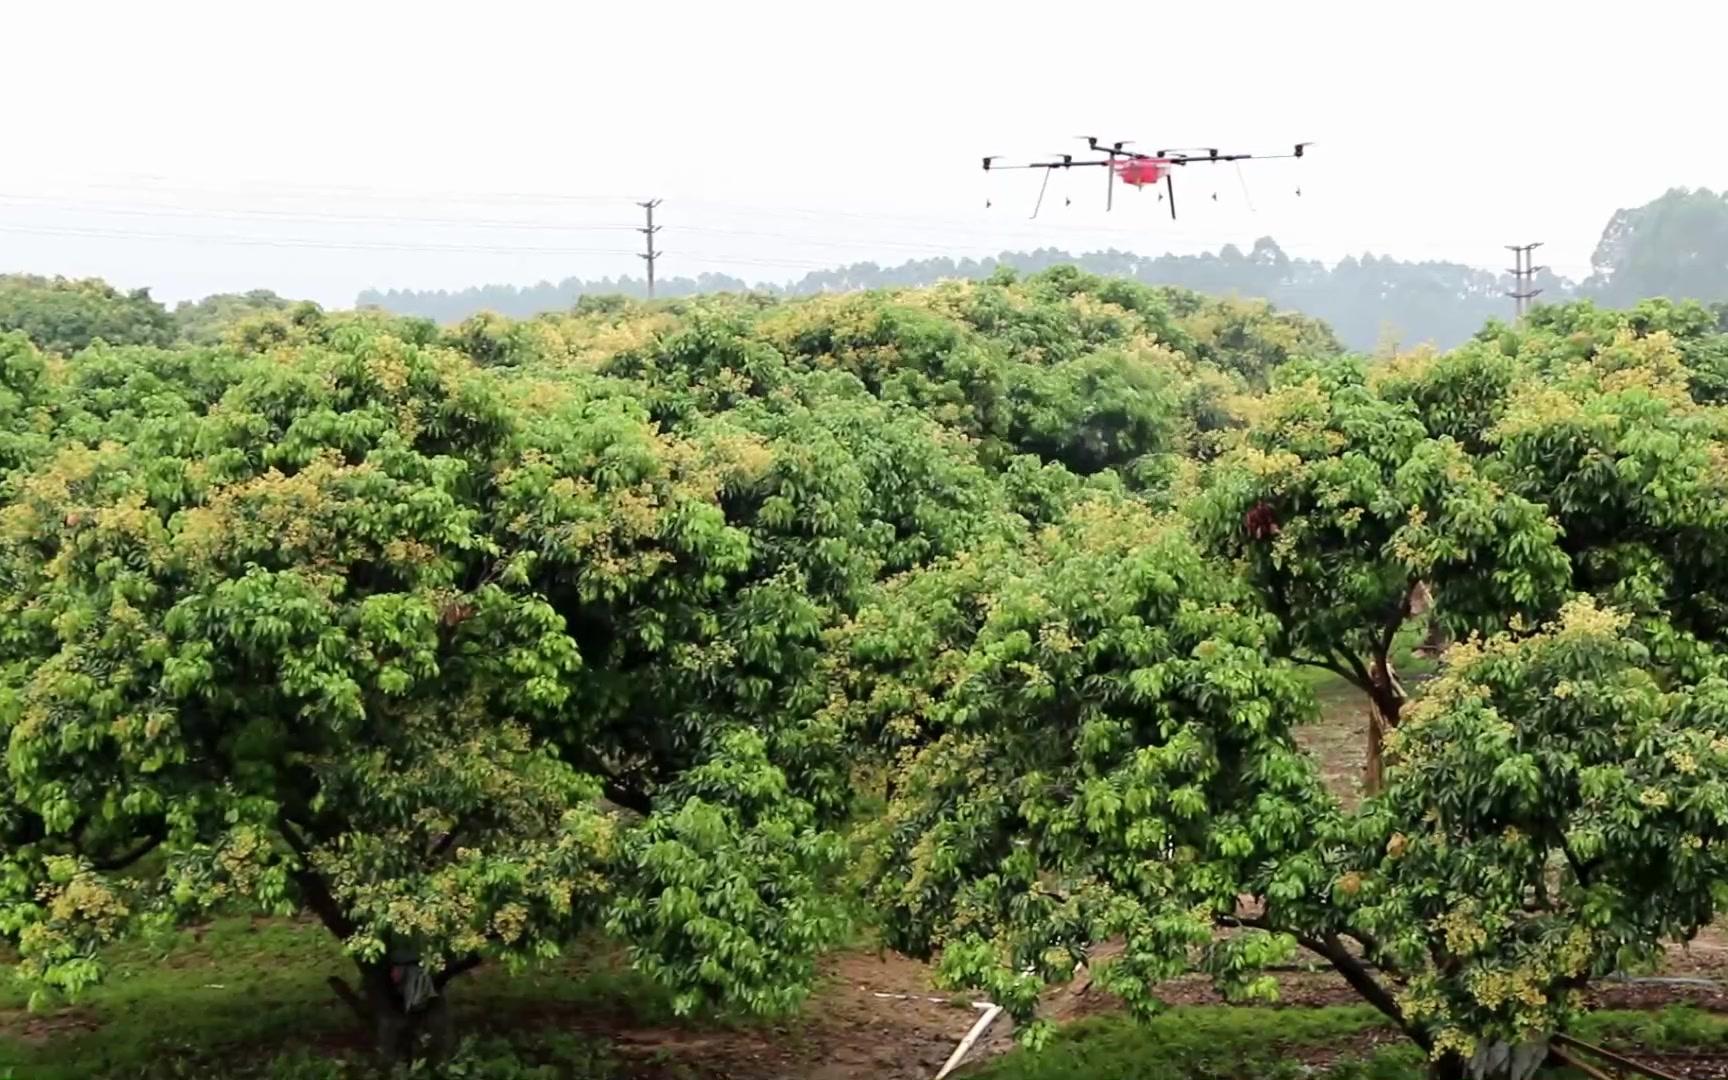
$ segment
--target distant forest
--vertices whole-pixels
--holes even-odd
[[[1450,262],[1410,262],[1383,256],[1349,257],[1330,267],[1318,260],[1291,258],[1270,237],[1259,239],[1247,253],[1232,244],[1213,254],[1144,256],[1113,249],[1076,255],[1056,249],[1012,252],[978,260],[936,257],[885,267],[869,262],[814,272],[787,284],[752,282],[720,273],[660,280],[656,295],[671,298],[701,293],[755,291],[788,296],[924,284],[947,278],[984,278],[1002,266],[1028,272],[1063,264],[1152,284],[1179,285],[1211,294],[1252,296],[1326,320],[1348,347],[1366,351],[1386,343],[1450,347],[1468,338],[1490,318],[1508,315],[1511,276]],[[1592,257],[1592,275],[1576,282],[1543,271],[1536,281],[1545,302],[1584,297],[1619,306],[1649,295],[1717,302],[1728,301],[1728,192],[1675,189],[1645,206],[1617,211],[1605,228]],[[366,290],[356,303],[452,323],[485,310],[518,317],[571,308],[582,295],[646,296],[646,281],[637,278],[572,279],[529,286],[487,285],[456,291]]]

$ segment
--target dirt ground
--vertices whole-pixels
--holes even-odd
[[[595,1033],[611,1039],[617,1055],[640,1066],[644,1076],[696,1076],[747,1080],[928,1080],[937,1073],[981,1014],[964,995],[946,994],[931,987],[929,968],[897,954],[847,953],[831,957],[824,967],[824,984],[798,1023],[733,1031],[692,1032],[673,1028],[610,1029]],[[991,1049],[1006,1049],[1011,1040],[1002,1037]]]
[[[933,989],[928,967],[897,954],[849,953],[832,958],[826,968],[826,983],[799,1024],[757,1030],[697,1033],[657,1028],[606,1030],[620,1056],[641,1068],[644,1076],[690,1076],[734,1080],[931,1080],[981,1013],[966,998]],[[1710,1012],[1728,1013],[1728,980],[1728,947],[1728,934],[1713,930],[1686,950],[1673,950],[1662,976],[1699,983],[1605,983],[1590,996],[1593,1006],[1614,1009],[1654,1009],[1688,1003]],[[1319,971],[1280,973],[1281,1004],[1291,1008],[1360,1004],[1361,999],[1333,973]],[[1638,1059],[1686,1080],[1728,1080],[1728,1053],[1648,1053],[1637,1054]],[[1376,1047],[1400,1041],[1393,1031],[1372,1031],[1324,1046],[1291,1048],[1292,1056],[1317,1069],[1371,1053]],[[1052,993],[1045,1011],[1060,1021],[1115,1011],[1120,1007],[1100,990],[1067,988]],[[1171,1004],[1223,1004],[1204,977],[1195,976],[1168,983],[1160,995]],[[1011,1024],[1003,1017],[969,1054],[958,1074],[963,1076],[988,1058],[1013,1048]]]

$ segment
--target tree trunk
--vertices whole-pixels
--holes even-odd
[[[1364,794],[1371,796],[1380,793],[1384,786],[1384,734],[1397,726],[1404,701],[1404,696],[1389,663],[1383,661],[1376,664],[1373,673],[1373,685],[1369,692],[1370,705],[1369,709],[1367,751],[1363,779]]]
[[[362,1002],[372,1029],[375,1050],[382,1062],[388,1065],[440,1060],[452,1050],[452,1025],[445,994],[439,993],[411,1009],[407,1006],[389,963],[376,963],[362,966],[361,978],[364,995]]]
[[[1413,651],[1416,655],[1433,658],[1443,655],[1451,643],[1450,636],[1438,619],[1430,618],[1426,634],[1423,640]]]
[[[1430,1080],[1465,1080],[1468,1076],[1468,1062],[1455,1054],[1449,1053],[1438,1059],[1431,1059],[1428,1071]]]

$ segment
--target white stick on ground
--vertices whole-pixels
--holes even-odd
[[[947,998],[880,992],[872,992],[874,997],[881,999],[920,1001],[943,1005],[956,1005],[955,999],[951,997]],[[987,1007],[988,1003],[971,1003],[972,1007],[977,1008]]]
[[[986,1005],[980,1004],[984,1011],[978,1020],[960,1042],[948,1060],[936,1075],[935,1080],[942,1080],[958,1067],[977,1040],[984,1034],[1003,1010],[1001,1006],[993,1004]]]

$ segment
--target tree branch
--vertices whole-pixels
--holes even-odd
[[[1344,935],[1357,943],[1362,948],[1366,962],[1365,967],[1382,971],[1396,978],[1402,976],[1396,965],[1388,962],[1383,949],[1375,936],[1365,931],[1345,931]]]
[[[140,844],[128,852],[102,860],[91,860],[92,869],[103,872],[111,872],[124,869],[132,865],[159,847],[167,838],[167,823],[158,823],[152,827]]]
[[[1555,1032],[1552,1037],[1553,1041],[1570,1048],[1584,1051],[1608,1062],[1623,1070],[1630,1071],[1655,1080],[1679,1080],[1671,1074],[1646,1065],[1595,1045],[1587,1043],[1561,1032]]]
[[[1333,673],[1351,682],[1355,682],[1354,676],[1335,661],[1319,660],[1293,654],[1289,654],[1288,659],[1295,664],[1312,667]]]
[[[435,988],[441,992],[448,983],[455,978],[477,967],[483,962],[483,958],[478,954],[471,954],[461,959],[454,961],[446,966],[433,980]]]
[[[311,866],[311,846],[285,814],[278,814],[278,828],[291,849],[297,854],[301,864],[291,875],[302,895],[302,899],[329,931],[339,939],[344,941],[353,936],[356,928],[344,912],[322,878]]]
[[[1411,595],[1415,583],[1407,583],[1402,600],[1398,604],[1389,621],[1383,626],[1381,635],[1376,643],[1377,658],[1383,666],[1387,666],[1387,656],[1398,631],[1409,618]]]
[[[1369,973],[1369,964],[1352,955],[1333,935],[1317,938],[1274,927],[1266,917],[1247,917],[1231,915],[1215,915],[1214,920],[1217,925],[1258,929],[1274,932],[1291,933],[1302,946],[1328,962],[1362,998],[1391,1020],[1426,1052],[1432,1049],[1432,1041],[1426,1033],[1409,1025],[1394,996]],[[1372,937],[1364,934],[1349,934],[1366,948],[1371,948]],[[1389,969],[1381,968],[1391,974],[1396,974]]]
[[[1432,1051],[1432,1041],[1425,1031],[1408,1024],[1396,999],[1367,970],[1362,961],[1354,956],[1331,934],[1319,939],[1296,935],[1301,944],[1327,961],[1361,997],[1390,1019],[1426,1052]]]
[[[429,853],[429,858],[434,859],[440,858],[450,850],[462,830],[472,823],[473,814],[465,814],[454,823],[448,833],[432,847]]]
[[[1361,689],[1368,693],[1372,693],[1374,683],[1367,669],[1354,653],[1343,650],[1338,650],[1338,654],[1348,663],[1355,676],[1352,681]]]
[[[1260,929],[1269,931],[1273,929],[1264,917],[1246,917],[1220,914],[1214,917],[1214,922],[1219,926]]]

